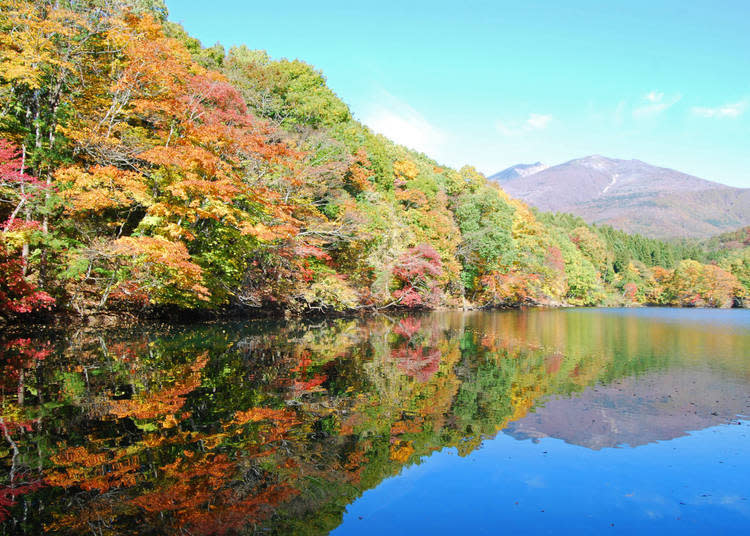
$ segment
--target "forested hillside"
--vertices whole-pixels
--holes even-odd
[[[634,304],[645,303],[724,307],[742,303],[750,288],[750,249],[741,247],[708,260],[700,248],[674,245],[589,225],[573,217],[536,214],[469,166],[456,171],[394,143],[359,124],[316,69],[300,61],[272,60],[265,52],[243,48],[205,47],[169,20],[160,0],[38,0],[0,0],[0,317],[14,320],[36,311],[52,310],[87,315],[100,311],[152,313],[166,310],[324,312],[399,307]]]

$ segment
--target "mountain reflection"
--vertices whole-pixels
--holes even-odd
[[[553,396],[537,406],[532,413],[508,426],[505,432],[519,439],[553,437],[595,450],[623,445],[634,447],[657,441],[669,440],[686,435],[690,431],[700,430],[732,421],[739,415],[747,414],[750,401],[747,383],[735,381],[709,370],[678,370],[669,373],[651,372],[639,377],[622,378],[609,385],[589,388],[577,396]]]
[[[340,524],[345,507],[363,493],[434,451],[453,446],[464,456],[501,430],[520,438],[552,436],[593,449],[623,445],[637,446],[728,421],[748,411],[750,335],[744,325],[675,322],[672,317],[578,311],[533,311],[489,313],[437,313],[421,316],[329,320],[318,324],[257,322],[64,332],[6,337],[2,342],[0,445],[0,517],[3,533],[118,534],[232,534],[236,533],[325,534]]]

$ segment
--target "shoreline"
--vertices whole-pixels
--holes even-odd
[[[689,307],[677,305],[659,304],[599,305],[545,304],[531,305],[527,304],[514,306],[471,307],[445,306],[430,308],[391,307],[387,309],[377,308],[337,311],[308,311],[294,314],[276,309],[195,311],[191,310],[173,310],[155,311],[143,314],[120,311],[112,311],[92,313],[84,316],[66,311],[44,313],[10,320],[0,317],[0,330],[5,333],[30,329],[91,328],[132,327],[149,323],[160,324],[186,325],[235,320],[272,320],[281,321],[347,318],[359,318],[378,315],[414,313],[421,314],[436,312],[481,312],[508,311],[530,309],[627,309],[650,308],[685,309],[736,309],[741,310],[749,308],[736,306],[728,308],[710,307]]]

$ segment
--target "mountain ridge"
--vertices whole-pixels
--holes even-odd
[[[521,176],[527,176],[545,169],[549,167],[538,160],[536,163],[530,164],[517,164],[487,178],[493,180],[506,180]]]
[[[513,197],[517,197],[543,211],[569,212],[582,217],[589,223],[610,225],[627,232],[637,233],[656,238],[703,238],[729,231],[750,224],[750,189],[737,188],[701,178],[672,169],[652,165],[637,159],[625,160],[596,155],[590,155],[523,175],[515,171],[533,168],[536,164],[520,164],[506,169],[489,177]]]

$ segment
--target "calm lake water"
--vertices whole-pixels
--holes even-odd
[[[750,310],[651,309],[574,309],[397,315],[301,322],[260,321],[110,330],[87,329],[6,335],[0,341],[0,534],[379,534],[618,533],[661,534],[749,533],[750,524]]]

